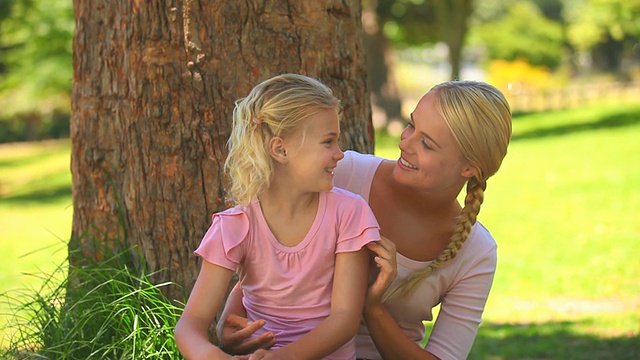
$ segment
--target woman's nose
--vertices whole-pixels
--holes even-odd
[[[404,131],[401,133],[400,140],[398,147],[403,151],[404,151],[408,150],[411,139],[411,135],[410,137],[408,133],[407,135],[407,131]]]

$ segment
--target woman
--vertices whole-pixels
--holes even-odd
[[[511,134],[511,112],[506,99],[496,88],[483,82],[453,81],[437,85],[421,98],[411,116],[411,120],[401,135],[399,160],[393,161],[348,151],[336,170],[335,185],[361,195],[368,202],[380,225],[381,235],[391,241],[383,240],[371,248],[376,252],[379,272],[376,282],[369,288],[363,311],[363,323],[356,338],[357,357],[363,359],[466,359],[473,344],[494,276],[496,264],[496,243],[490,234],[476,219],[483,201],[487,179],[498,170],[506,153]],[[240,352],[249,352],[257,347],[269,347],[273,340],[272,333],[249,339],[250,334],[263,325],[260,321],[248,324],[243,318],[231,316],[218,329],[225,347]],[[425,331],[422,321],[433,321],[432,309],[439,304],[441,308],[425,348],[419,346]],[[236,292],[230,299],[224,313],[243,314]],[[466,183],[466,195],[463,206],[456,200]]]

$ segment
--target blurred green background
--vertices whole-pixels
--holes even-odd
[[[381,0],[363,2],[363,18],[376,131],[376,154],[391,158],[398,157],[397,136],[419,96],[435,84],[452,77],[483,80],[498,86],[508,97],[514,111],[514,136],[502,169],[489,181],[485,202],[479,217],[499,242],[499,268],[471,359],[640,359],[640,222],[638,218],[640,207],[640,163],[640,0],[602,0],[470,1],[471,9],[460,8],[457,1]],[[1,0],[0,5],[0,230],[0,293],[10,293],[22,287],[38,289],[45,275],[63,263],[67,255],[66,243],[72,229],[69,122],[72,63],[73,6],[71,1]],[[0,327],[11,315],[5,304],[0,304]],[[456,50],[455,37],[465,39]],[[10,334],[2,333],[2,345]],[[455,5],[447,10],[442,4]]]

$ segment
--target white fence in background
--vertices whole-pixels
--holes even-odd
[[[563,88],[540,91],[530,91],[524,90],[512,91],[505,93],[513,112],[530,112],[554,110],[577,107],[592,104],[607,102],[616,102],[627,101],[640,102],[640,81],[635,82],[621,83],[622,82],[587,85],[574,85]]]

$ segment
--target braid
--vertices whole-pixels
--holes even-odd
[[[467,239],[472,227],[476,222],[477,216],[484,198],[484,191],[486,188],[486,180],[479,180],[474,177],[469,180],[467,184],[467,194],[465,198],[465,205],[461,212],[460,216],[457,220],[451,237],[448,245],[427,268],[413,272],[385,292],[382,301],[384,302],[394,298],[412,293],[420,283],[437,269],[445,262],[455,258],[460,248]]]

